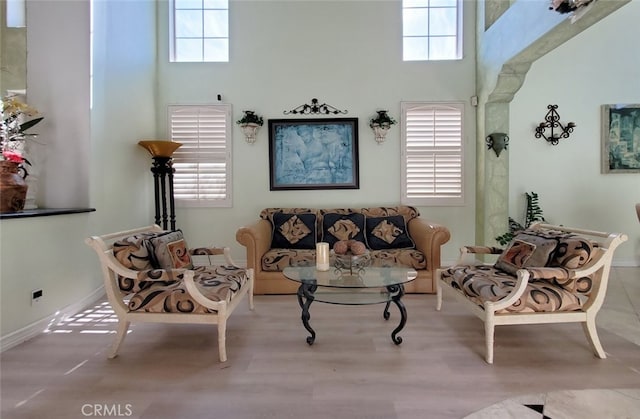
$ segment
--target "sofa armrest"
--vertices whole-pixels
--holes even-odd
[[[236,241],[246,248],[247,258],[247,268],[253,268],[256,274],[262,271],[261,257],[270,249],[271,243],[272,228],[270,222],[264,219],[260,219],[252,224],[239,228],[236,233]]]
[[[441,264],[441,246],[448,242],[450,238],[450,232],[446,227],[429,221],[421,217],[417,217],[410,220],[408,224],[408,231],[416,246],[416,249],[420,251],[425,255],[427,262],[427,269],[435,274],[436,269],[440,268]]]

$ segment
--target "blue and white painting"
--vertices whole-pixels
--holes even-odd
[[[357,150],[357,142],[354,137],[357,133],[357,124],[329,122],[325,123],[315,122],[298,123],[274,123],[272,130],[273,151],[272,160],[272,187],[301,186],[344,186],[357,187]]]

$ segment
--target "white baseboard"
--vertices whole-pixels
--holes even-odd
[[[102,298],[105,294],[104,286],[101,286],[86,297],[79,301],[66,307],[47,317],[0,338],[0,353],[18,345],[42,333],[51,324],[59,321],[65,318],[76,314]]]

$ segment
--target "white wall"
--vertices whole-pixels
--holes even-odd
[[[230,4],[231,22],[230,63],[168,63],[167,43],[159,42],[158,131],[166,133],[166,106],[170,104],[216,103],[216,95],[221,93],[223,101],[233,105],[234,121],[240,118],[243,110],[253,110],[265,117],[265,124],[259,132],[257,142],[251,146],[246,143],[239,128],[233,129],[234,207],[229,209],[177,209],[177,226],[184,230],[191,245],[214,242],[231,246],[234,258],[245,259],[244,249],[234,240],[237,227],[255,221],[261,208],[276,206],[334,207],[381,205],[397,205],[400,200],[400,130],[398,124],[392,128],[385,143],[378,146],[367,122],[379,109],[387,109],[392,116],[399,120],[401,101],[462,101],[466,103],[465,136],[467,180],[467,205],[463,207],[441,207],[419,208],[424,217],[448,226],[452,231],[452,241],[446,245],[444,259],[455,260],[460,244],[474,242],[474,201],[475,109],[469,105],[469,98],[475,94],[475,46],[474,42],[475,2],[465,2],[465,46],[463,60],[442,62],[403,62],[401,47],[401,3],[397,1],[235,1]],[[349,112],[341,117],[359,117],[360,189],[354,190],[294,191],[269,191],[268,132],[266,119],[287,118],[282,112],[310,102],[312,97]],[[168,39],[166,2],[160,5],[159,40]]]
[[[640,228],[633,206],[640,201],[640,174],[601,174],[601,104],[639,103],[640,83],[640,59],[635,42],[640,36],[640,28],[637,24],[640,14],[640,1],[634,0],[611,15],[535,62],[527,75],[525,83],[512,102],[510,110],[510,141],[508,154],[510,169],[509,204],[511,217],[522,222],[525,202],[524,193],[534,191],[540,195],[540,203],[547,221],[566,225],[605,231],[626,233],[630,238],[616,253],[615,264],[640,266]],[[559,145],[551,146],[542,139],[534,139],[534,128],[545,116],[548,104],[557,104],[562,123],[575,122],[577,127],[569,139],[561,140]]]
[[[51,207],[88,206],[96,208],[97,212],[33,218],[5,219],[0,222],[0,299],[2,344],[14,340],[32,326],[92,295],[102,284],[97,257],[84,243],[85,237],[152,223],[150,212],[152,198],[150,158],[137,144],[138,139],[155,136],[154,90],[155,86],[155,33],[156,9],[153,1],[96,1],[95,77],[96,83],[94,106],[90,120],[89,99],[89,1],[29,1],[28,5],[29,51],[28,98],[46,118],[39,127],[40,136],[46,141],[47,160],[43,178],[46,182],[44,205]],[[30,296],[33,289],[43,289],[44,297],[37,305],[31,306]]]

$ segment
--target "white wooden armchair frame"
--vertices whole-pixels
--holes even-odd
[[[539,223],[529,227],[550,229],[582,235],[599,244],[593,249],[593,256],[589,263],[578,269],[569,270],[570,278],[582,278],[593,274],[593,287],[588,299],[579,311],[567,311],[520,313],[497,313],[518,301],[525,291],[530,277],[530,272],[526,269],[517,269],[517,281],[509,294],[501,300],[494,302],[485,302],[483,308],[468,298],[460,291],[455,289],[442,279],[442,274],[447,268],[437,270],[437,311],[441,310],[443,294],[445,292],[461,303],[484,322],[485,328],[486,362],[493,364],[494,326],[503,325],[536,324],[547,323],[565,323],[576,322],[581,323],[589,343],[595,355],[602,359],[606,358],[606,354],[600,342],[596,327],[596,316],[602,305],[605,297],[612,260],[615,249],[623,242],[627,240],[627,236],[623,234],[615,234]],[[466,247],[462,247],[460,257],[455,266],[469,265],[468,256],[472,251]]]
[[[110,358],[115,358],[132,322],[217,324],[219,355],[220,362],[227,361],[226,346],[226,330],[227,320],[244,296],[248,293],[249,307],[252,311],[254,307],[253,296],[253,285],[254,281],[252,269],[245,269],[248,281],[230,301],[212,301],[202,294],[194,282],[194,270],[184,270],[183,280],[186,288],[191,297],[198,303],[207,308],[216,311],[202,314],[196,313],[156,313],[140,311],[130,311],[123,296],[118,287],[118,275],[128,278],[136,278],[139,272],[125,268],[114,256],[112,248],[114,242],[125,237],[146,232],[159,232],[163,230],[158,224],[99,236],[91,236],[85,240],[86,244],[93,248],[98,255],[101,265],[107,298],[119,321],[116,336],[108,356]],[[213,247],[209,249],[212,255],[223,255],[227,265],[232,265],[238,267],[233,261],[228,247]]]

